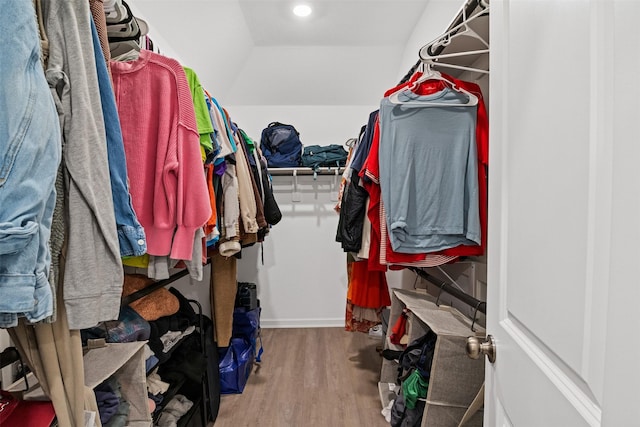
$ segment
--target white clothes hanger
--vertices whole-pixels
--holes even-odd
[[[486,9],[452,28],[445,33],[422,48],[421,53],[426,47],[427,54],[423,56],[427,59],[437,57],[440,55],[430,55],[428,52],[429,48],[436,48],[440,46],[447,46],[455,39],[464,36],[473,38],[477,40],[486,48],[488,53],[489,44],[485,39],[469,26],[469,22],[488,13],[488,9]],[[459,53],[465,53],[464,51]]]
[[[468,24],[474,20],[489,13],[489,6],[474,15],[467,18],[464,9],[462,11],[463,21],[459,24],[449,29],[442,35],[423,46],[419,51],[419,56],[423,61],[434,60],[445,58],[456,57],[489,53],[489,43],[473,29]],[[430,50],[442,46],[447,46],[451,44],[452,40],[462,36],[471,37],[478,40],[486,49],[482,49],[470,51],[464,51],[447,54],[435,55],[430,54]]]
[[[129,41],[115,42],[109,43],[110,50],[111,56],[111,60],[120,62],[133,61],[139,59],[139,52],[141,48],[135,41],[131,40]]]
[[[408,87],[397,91],[393,93],[387,98],[392,104],[401,105],[417,105],[425,107],[448,107],[471,106],[477,105],[479,101],[477,96],[452,82],[443,76],[440,72],[433,70],[432,65],[435,65],[430,61],[423,61],[424,71],[422,75]],[[467,97],[467,102],[459,103],[448,103],[424,100],[401,100],[400,97],[403,94],[407,94],[412,93],[412,90],[427,80],[440,80],[446,82],[451,89],[463,94]]]
[[[441,67],[457,69],[474,72],[485,74],[490,74],[489,70],[482,69],[471,67],[459,65],[451,64],[439,61],[437,62],[433,61],[433,66],[437,66]]]
[[[443,54],[421,58],[421,60],[425,61],[438,60],[444,58],[449,58],[456,57],[473,55],[489,53],[489,49],[483,49],[479,50],[465,51],[451,53]]]

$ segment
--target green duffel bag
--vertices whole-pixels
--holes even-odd
[[[348,153],[342,145],[333,144],[326,146],[312,145],[304,147],[302,158],[302,165],[316,170],[320,167],[336,167],[345,166],[348,154]]]

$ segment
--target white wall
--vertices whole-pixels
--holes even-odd
[[[435,39],[445,31],[465,3],[465,0],[431,0],[415,27],[414,30],[407,43],[398,70],[398,80],[402,78],[408,71],[419,59],[418,53],[421,47]]]
[[[335,201],[331,196],[336,182],[332,176],[321,175],[315,180],[310,176],[298,177],[297,189],[302,195],[301,202],[294,202],[292,197],[294,177],[290,176],[273,176],[276,198],[283,214],[283,220],[272,229],[262,248],[258,246],[243,250],[243,257],[238,266],[238,280],[257,283],[262,310],[261,323],[263,327],[344,327],[346,297],[348,285],[346,271],[346,255],[335,240],[339,215],[334,211]],[[397,287],[401,281],[397,276],[393,275],[388,279]],[[262,251],[264,255],[264,265],[262,265]]]
[[[283,216],[283,220],[271,230],[263,245],[243,250],[243,257],[238,266],[238,280],[257,283],[262,310],[262,326],[267,327],[311,327],[344,325],[344,317],[347,287],[346,258],[335,238],[338,220],[338,215],[333,209],[335,202],[330,199],[335,180],[330,176],[318,176],[315,181],[312,176],[298,177],[297,188],[302,197],[300,202],[292,202],[293,183],[294,178],[290,176],[273,176],[274,192]],[[262,265],[262,252],[264,256],[264,265]]]
[[[257,283],[262,310],[261,324],[265,327],[300,327],[343,326],[347,291],[346,256],[335,239],[338,220],[338,214],[334,211],[335,201],[331,199],[338,180],[331,176],[318,176],[316,180],[309,176],[299,176],[297,190],[302,196],[300,202],[293,202],[292,197],[294,181],[293,176],[273,176],[275,196],[283,215],[281,222],[272,228],[261,249],[259,245],[243,250],[243,256],[238,265],[238,280]],[[294,125],[301,134],[303,145],[315,145],[341,144],[351,137],[357,137],[360,129],[375,106],[229,106],[228,110],[233,120],[258,142],[263,128],[274,120]],[[264,254],[264,265],[262,265],[262,250]]]
[[[375,105],[388,86],[393,84],[402,49],[401,45],[387,46],[315,46],[311,47],[303,46],[259,47],[251,49],[250,56],[228,86],[211,86],[212,96],[219,97],[219,101],[237,105],[268,105],[276,104],[284,106],[297,105],[329,106],[338,105]],[[203,74],[214,74],[217,68],[203,68]]]

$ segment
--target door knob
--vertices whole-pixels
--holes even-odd
[[[485,342],[480,342],[480,338],[473,336],[467,338],[466,350],[467,356],[473,359],[478,359],[482,354],[486,355],[490,363],[494,363],[496,358],[496,352],[495,341],[492,335],[487,335]]]

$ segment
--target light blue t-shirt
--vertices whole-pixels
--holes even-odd
[[[407,91],[398,95],[401,101],[410,100],[412,104],[394,104],[385,97],[380,103],[380,184],[385,208],[388,233],[393,251],[405,253],[421,253],[437,251],[461,245],[480,244],[480,229],[476,139],[475,135],[476,127],[477,107],[460,105],[467,102],[466,96],[448,87],[434,94],[423,96]],[[430,102],[445,103],[452,106],[424,106]]]

